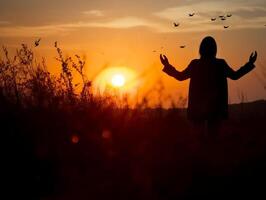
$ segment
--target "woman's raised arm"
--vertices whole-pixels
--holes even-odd
[[[164,55],[160,54],[160,58],[161,62],[164,66],[164,67],[162,71],[169,75],[170,76],[171,76],[180,81],[186,80],[186,79],[190,78],[191,74],[191,65],[190,65],[184,70],[180,72],[173,67],[169,62],[167,57]]]
[[[251,54],[249,60],[246,64],[236,71],[234,71],[231,67],[230,68],[224,60],[225,64],[226,70],[226,76],[231,79],[233,80],[237,80],[249,72],[256,67],[255,66],[254,64],[257,58],[257,53],[255,50],[255,52]]]

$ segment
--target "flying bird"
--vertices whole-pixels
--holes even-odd
[[[173,25],[174,23],[174,27],[177,27],[181,24],[179,23],[175,23],[174,21]]]
[[[217,19],[215,18],[211,18],[211,21],[215,21]]]
[[[224,18],[224,15],[220,15],[219,18]]]
[[[185,48],[186,46],[185,45],[181,45],[180,48]]]
[[[225,29],[229,28],[229,26],[224,26]]]
[[[190,18],[191,17],[195,15],[195,13],[189,13]]]
[[[231,17],[233,15],[231,14],[227,14],[227,17]]]
[[[35,41],[35,47],[39,46],[41,39],[40,37],[39,39]]]
[[[221,19],[222,21],[226,20],[226,17],[222,17]]]

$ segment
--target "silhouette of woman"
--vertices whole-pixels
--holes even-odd
[[[255,66],[254,64],[257,58],[257,51],[251,54],[248,62],[238,70],[236,71],[229,67],[225,60],[216,58],[217,51],[217,47],[215,39],[209,36],[203,39],[200,45],[199,51],[200,55],[200,59],[193,59],[185,70],[180,72],[175,69],[168,61],[167,57],[161,54],[160,57],[161,63],[165,66],[162,71],[180,81],[182,81],[190,78],[188,105],[188,119],[192,121],[199,129],[203,129],[204,133],[204,126],[207,125],[207,132],[208,136],[217,136],[221,120],[228,118],[228,94],[227,77],[235,81],[252,70]]]

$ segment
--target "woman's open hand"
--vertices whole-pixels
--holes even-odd
[[[257,58],[257,52],[255,51],[256,52],[252,52],[249,59],[249,63],[254,64]]]
[[[164,66],[169,66],[169,62],[167,57],[164,55],[160,54],[160,58],[161,62]]]

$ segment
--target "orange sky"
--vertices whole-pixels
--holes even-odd
[[[229,1],[207,0],[203,1],[191,0],[170,0],[166,2],[162,0],[148,1],[103,0],[93,1],[78,0],[74,1],[66,0],[51,1],[27,0],[23,1],[15,0],[1,0],[0,13],[0,44],[12,49],[16,48],[19,44],[25,43],[33,47],[35,39],[41,37],[40,47],[34,49],[38,58],[45,55],[50,70],[54,72],[60,67],[54,58],[57,54],[53,44],[55,40],[67,55],[77,54],[86,56],[86,70],[89,78],[95,77],[103,67],[127,67],[135,71],[140,80],[137,89],[145,93],[153,88],[158,80],[162,80],[165,88],[164,93],[165,97],[172,94],[176,99],[178,95],[187,96],[189,81],[179,82],[161,72],[162,67],[159,60],[159,53],[167,54],[171,63],[179,70],[184,69],[191,59],[198,58],[198,47],[203,37],[210,35],[216,38],[218,45],[218,57],[223,58],[235,69],[246,63],[251,52],[257,49],[258,55],[257,68],[249,74],[237,81],[229,81],[229,97],[230,103],[236,103],[240,101],[238,92],[243,92],[249,101],[266,98],[266,92],[261,79],[266,83],[266,78],[263,74],[263,68],[266,72],[266,59],[265,55],[266,45],[265,37],[266,31],[266,2],[262,0],[246,1],[247,0]],[[218,15],[225,15],[229,13],[233,16],[223,21],[218,19]],[[179,27],[173,27],[173,22],[181,23]],[[192,18],[187,15],[192,12],[196,12]],[[211,17],[217,17],[216,21],[211,21]],[[223,25],[229,25],[229,29],[224,29]],[[184,49],[179,48],[180,45],[187,45]]]

